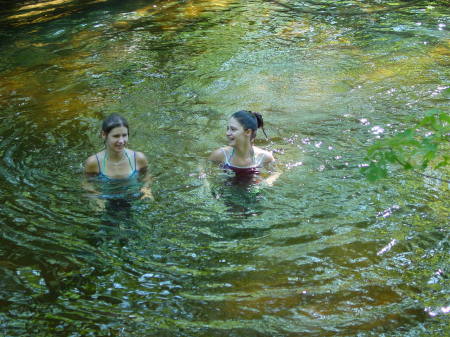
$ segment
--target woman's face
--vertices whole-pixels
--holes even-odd
[[[112,151],[119,152],[123,152],[128,142],[128,129],[123,126],[119,126],[121,127],[116,127],[111,130],[107,135],[103,132],[102,134],[105,141],[106,148]]]
[[[227,130],[226,135],[229,141],[229,145],[234,147],[235,146],[241,144],[245,144],[246,142],[250,142],[251,138],[251,131],[250,129],[244,130],[243,126],[239,123],[239,121],[234,118],[230,118],[227,128]]]

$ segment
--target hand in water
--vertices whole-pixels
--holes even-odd
[[[264,181],[268,186],[272,186],[273,184],[278,178],[281,174],[280,172],[275,172],[273,173],[272,173],[269,177],[264,180]]]
[[[105,200],[103,199],[97,197],[99,196],[91,196],[89,199],[89,203],[94,210],[100,212],[105,210]]]
[[[154,197],[149,187],[143,187],[141,190],[142,193],[141,198],[142,199],[147,199],[147,198],[153,201],[154,201]]]

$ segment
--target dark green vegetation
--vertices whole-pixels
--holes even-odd
[[[449,160],[450,122],[450,116],[448,113],[435,109],[426,112],[425,117],[420,120],[415,126],[393,136],[377,140],[368,150],[368,154],[367,158],[370,163],[367,167],[363,167],[362,171],[370,181],[374,181],[378,179],[387,177],[388,173],[388,164],[395,164],[399,165],[406,170],[412,170],[423,176],[440,180],[450,183],[450,180],[445,175],[448,171]],[[424,175],[423,171],[429,167],[445,172],[443,177]]]

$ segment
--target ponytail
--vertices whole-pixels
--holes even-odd
[[[263,118],[261,113],[257,112],[248,111],[254,115],[257,121],[257,128],[261,128],[266,138],[267,140],[268,138],[268,137],[265,131],[264,126]]]

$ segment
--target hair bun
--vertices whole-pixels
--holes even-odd
[[[267,140],[268,138],[268,137],[264,129],[264,124],[262,114],[258,112],[254,112],[250,111],[249,112],[254,115],[257,121],[257,127],[262,129],[263,132],[266,138]]]
[[[264,125],[263,118],[261,114],[262,113],[250,111],[248,112],[250,113],[256,118],[257,122],[257,126],[258,128],[262,128]]]

